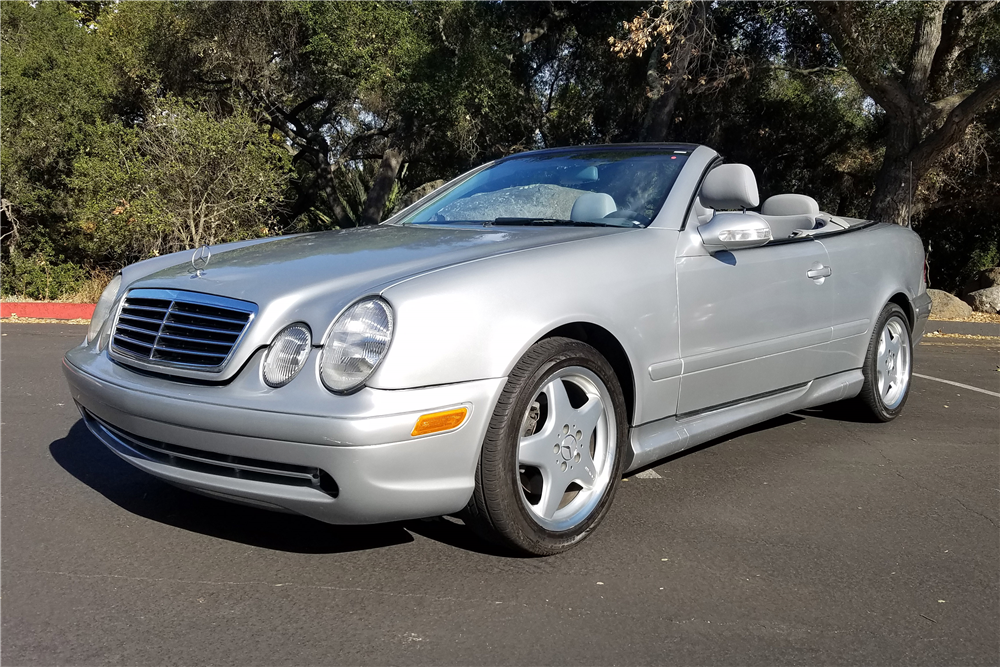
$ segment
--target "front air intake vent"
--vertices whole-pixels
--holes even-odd
[[[115,322],[111,344],[112,355],[126,362],[130,360],[150,365],[216,372],[220,371],[232,354],[256,313],[257,307],[253,303],[199,293],[176,290],[134,289],[127,294]]]

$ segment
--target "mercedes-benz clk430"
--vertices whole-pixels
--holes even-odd
[[[65,355],[64,370],[85,423],[98,439],[127,462],[174,485],[219,498],[303,515],[334,524],[366,524],[456,514],[483,537],[521,552],[545,555],[567,550],[590,534],[606,514],[624,474],[708,440],[791,411],[848,399],[877,421],[899,416],[909,392],[913,352],[930,311],[919,236],[906,227],[830,215],[803,194],[775,194],[761,203],[754,174],[745,164],[726,164],[707,146],[655,144],[566,148],[522,153],[489,163],[461,176],[377,226],[247,241],[153,258],[124,268],[100,297],[85,342]]]

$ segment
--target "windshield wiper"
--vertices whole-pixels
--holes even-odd
[[[589,221],[579,221],[551,218],[511,217],[499,217],[491,222],[484,223],[487,225],[518,226],[586,226],[594,227],[617,226],[606,223]]]

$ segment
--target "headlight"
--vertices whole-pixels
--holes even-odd
[[[293,324],[280,332],[274,339],[266,352],[263,364],[263,376],[265,383],[272,387],[280,387],[291,381],[301,369],[307,360],[311,346],[311,335],[307,326],[303,324]]]
[[[96,338],[110,313],[122,281],[121,274],[117,274],[110,282],[101,295],[97,303],[88,329],[87,340],[88,344],[92,342]]]
[[[367,298],[356,303],[346,310],[336,321],[323,349],[320,364],[321,379],[327,388],[338,393],[346,393],[359,387],[368,379],[387,352],[392,337],[393,317],[390,305],[380,298]]]

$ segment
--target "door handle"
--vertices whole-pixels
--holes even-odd
[[[817,268],[811,269],[807,272],[807,276],[812,279],[818,279],[828,277],[832,275],[832,271],[831,267],[821,265]]]

